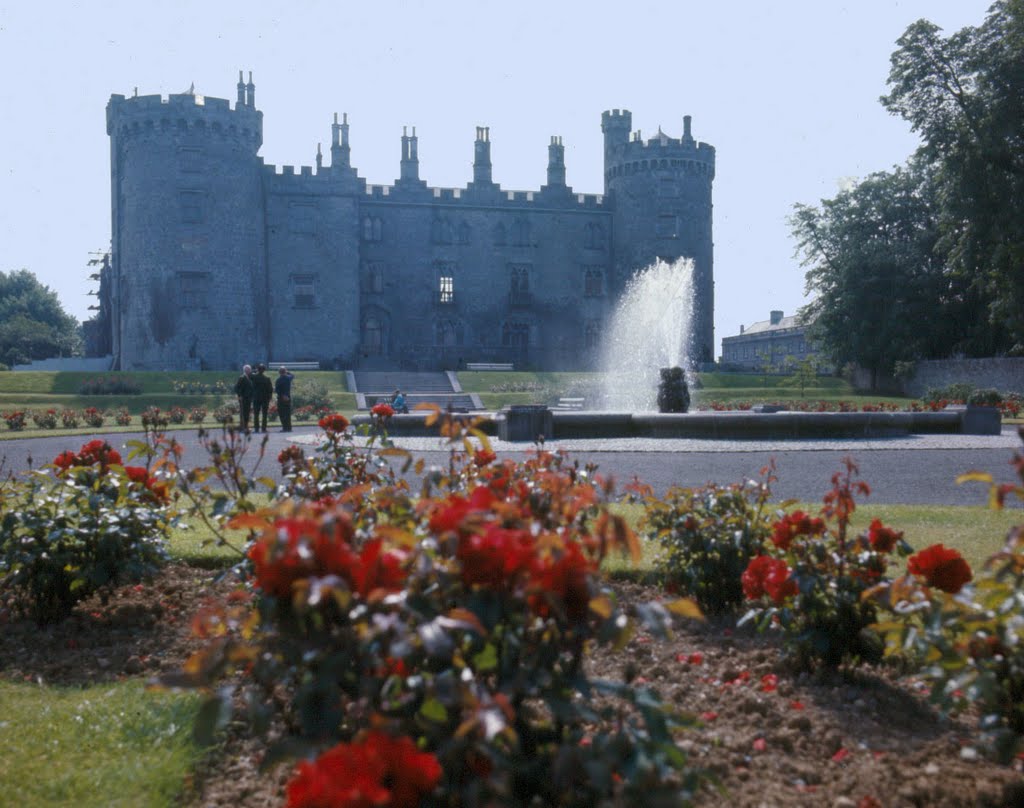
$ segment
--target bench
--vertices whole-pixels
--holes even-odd
[[[584,408],[585,400],[583,397],[560,397],[556,406],[557,409],[578,409],[582,410]]]
[[[469,371],[513,371],[513,363],[467,363],[465,368]]]
[[[317,361],[307,361],[285,362],[274,361],[274,362],[266,362],[267,368],[275,371],[280,367],[284,366],[290,371],[316,371],[320,370],[320,363]]]

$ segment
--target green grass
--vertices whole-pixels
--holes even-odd
[[[174,804],[184,782],[200,753],[191,740],[191,729],[198,705],[198,695],[147,693],[140,682],[112,683],[77,689],[0,682],[0,803],[21,808],[104,808],[119,807],[130,808],[161,807]]]

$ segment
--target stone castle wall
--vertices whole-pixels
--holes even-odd
[[[975,358],[969,359],[929,360],[915,362],[913,376],[902,384],[906,395],[921,397],[930,389],[945,388],[954,383],[968,383],[977,388],[994,388],[1004,393],[1013,392],[1024,394],[1024,358]]]

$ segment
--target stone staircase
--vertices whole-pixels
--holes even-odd
[[[381,371],[351,371],[347,373],[349,389],[355,393],[359,409],[369,409],[379,401],[389,401],[397,388],[404,392],[410,412],[419,403],[435,404],[443,409],[466,410],[479,410],[483,408],[478,396],[462,391],[454,372]]]

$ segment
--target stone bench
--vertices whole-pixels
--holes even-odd
[[[469,371],[513,371],[513,363],[467,363],[465,368]]]
[[[280,367],[284,366],[290,371],[316,371],[320,370],[320,363],[316,361],[278,362],[266,362],[268,369],[275,371]]]
[[[585,403],[585,399],[582,397],[560,397],[556,406],[557,409],[564,409],[583,410]]]

